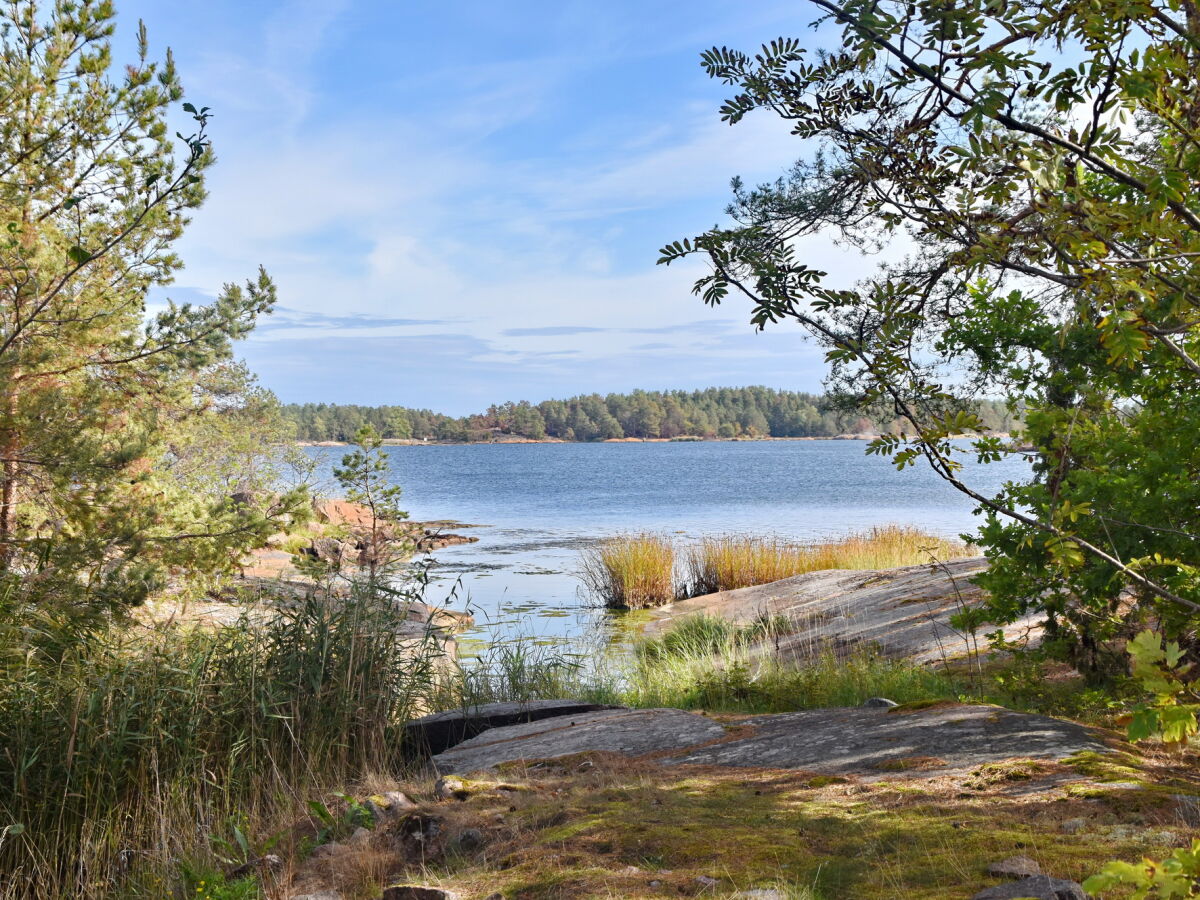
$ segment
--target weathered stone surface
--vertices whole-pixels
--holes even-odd
[[[452,891],[434,887],[414,885],[394,885],[384,890],[381,900],[459,900],[460,895]]]
[[[432,759],[439,773],[464,773],[519,759],[546,759],[592,750],[623,752],[630,755],[667,751],[661,763],[797,769],[827,774],[856,774],[867,779],[924,777],[971,770],[981,765],[1012,758],[1061,759],[1083,751],[1108,752],[1108,748],[1083,727],[1066,721],[988,706],[947,703],[921,709],[839,708],[760,716],[744,720],[740,734],[731,737],[722,726],[700,715],[676,710],[609,710],[492,729]],[[896,765],[913,759],[938,759],[936,767]]]
[[[454,835],[447,843],[447,849],[454,853],[465,855],[473,854],[482,849],[486,843],[485,837],[479,829],[467,828]]]
[[[379,823],[394,819],[417,808],[417,804],[403,792],[397,791],[393,791],[369,796],[365,804],[370,811],[375,822]]]
[[[546,759],[592,750],[611,751],[637,755],[658,751],[681,749],[723,737],[726,729],[700,715],[675,709],[630,710],[613,709],[551,718],[533,722],[491,729],[434,757],[432,761],[440,773],[465,773],[520,759]]]
[[[986,889],[975,894],[972,900],[1087,900],[1087,896],[1078,882],[1054,878],[1044,875],[1036,875],[1019,881],[1011,882]]]
[[[792,623],[791,633],[772,637],[758,647],[758,652],[799,660],[827,647],[876,646],[887,655],[927,662],[966,655],[974,649],[963,634],[949,625],[949,618],[964,604],[978,603],[982,592],[970,580],[987,567],[984,559],[955,560],[937,568],[926,565],[874,571],[828,570],[799,575],[772,583],[706,595],[663,606],[654,611],[655,621],[646,626],[649,633],[659,633],[680,617],[702,613],[746,624],[762,616],[782,616]],[[1031,615],[1003,629],[1009,640],[1036,639],[1040,633],[1040,621]]]
[[[1017,855],[990,864],[987,869],[987,874],[995,877],[1018,878],[1025,878],[1036,875],[1042,874],[1041,867],[1036,861],[1025,855]]]
[[[1107,753],[1107,748],[1083,727],[1070,722],[983,705],[946,704],[923,709],[892,709],[834,708],[764,716],[744,721],[756,729],[745,737],[700,748],[664,761],[678,763],[803,769],[826,774],[858,774],[868,778],[887,778],[888,761],[935,757],[945,764],[929,770],[904,769],[904,776],[910,778],[971,769],[983,764],[1016,757],[1060,759],[1085,750]]]
[[[413,720],[406,725],[406,739],[414,746],[432,754],[437,754],[489,729],[556,717],[614,708],[607,706],[576,701],[551,699],[534,701],[493,703],[435,713]]]

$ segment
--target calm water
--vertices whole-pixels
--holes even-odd
[[[886,459],[865,456],[863,442],[852,441],[674,443],[433,445],[388,447],[393,480],[404,488],[404,505],[414,520],[450,519],[481,526],[464,532],[480,538],[479,543],[437,551],[433,599],[457,591],[450,605],[470,608],[480,625],[474,636],[481,640],[533,635],[551,642],[576,639],[606,625],[608,615],[580,594],[575,573],[581,548],[615,533],[650,530],[674,533],[682,539],[729,532],[778,535],[803,541],[835,536],[876,524],[907,523],[938,534],[953,535],[973,529],[972,504],[921,465],[898,473]],[[986,466],[967,465],[969,480],[988,493],[1027,471],[1023,460],[1013,459]],[[345,448],[309,448],[325,472],[345,454]]]

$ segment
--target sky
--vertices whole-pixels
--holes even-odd
[[[209,129],[219,161],[208,177],[209,199],[177,247],[187,266],[160,299],[206,302],[227,282],[246,280],[263,264],[279,286],[279,307],[237,351],[284,402],[335,402],[426,407],[460,416],[506,400],[539,400],[582,393],[758,384],[818,392],[826,369],[820,351],[793,325],[756,333],[742,302],[711,309],[689,292],[701,266],[657,266],[658,248],[721,222],[734,174],[752,182],[773,179],[806,150],[785,123],[763,112],[728,127],[716,111],[731,89],[709,79],[699,65],[699,52],[716,44],[751,50],[777,36],[798,36],[815,45],[812,9],[795,2],[468,0],[205,0],[121,0],[116,62],[124,62],[138,18],[146,22],[153,52],[171,46],[190,101],[215,110]],[[811,262],[846,280],[865,264],[815,238]]]

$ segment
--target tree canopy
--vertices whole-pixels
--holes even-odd
[[[288,404],[283,409],[303,440],[351,441],[363,424],[370,425],[387,438],[463,441],[490,441],[499,433],[541,440],[547,437],[570,441],[592,441],[613,438],[744,437],[826,437],[848,432],[877,432],[895,429],[899,424],[891,414],[865,415],[860,410],[844,411],[817,395],[759,387],[713,388],[696,391],[636,391],[629,394],[585,395],[533,404],[525,401],[493,405],[481,414],[455,418],[430,411],[393,406],[372,407],[343,404]],[[977,412],[996,430],[1005,431],[1015,426],[1016,417],[1000,402],[983,400],[976,405]]]
[[[811,54],[799,38],[780,38],[752,54],[719,46],[702,55],[706,72],[735,89],[719,114],[732,125],[759,109],[783,117],[810,152],[776,182],[750,188],[735,179],[729,224],[662,249],[662,264],[699,254],[711,267],[694,289],[710,305],[737,298],[749,302],[756,327],[796,320],[827,349],[833,391],[850,406],[888,404],[905,428],[873,446],[902,467],[922,460],[978,503],[986,518],[980,538],[991,559],[992,621],[1005,621],[1027,606],[1047,609],[1052,629],[1085,655],[1146,616],[1161,618],[1194,648],[1200,590],[1200,293],[1200,18],[1191,5],[1170,0],[1119,5],[1031,0],[1016,3],[813,0],[824,28],[841,32],[836,51]],[[990,462],[1006,451],[971,406],[981,396],[1005,397],[1024,410],[1025,435],[1036,446],[1035,477],[993,496],[983,495],[960,477],[962,452]],[[886,245],[910,248],[902,262],[879,265],[858,283],[834,283],[807,251],[805,238],[820,233],[867,252]],[[966,430],[979,434],[968,449],[949,438]]]
[[[242,285],[228,284],[211,304],[147,306],[151,290],[169,284],[183,263],[171,248],[204,198],[204,174],[215,159],[206,133],[211,111],[182,102],[183,92],[171,55],[152,61],[145,27],[138,29],[136,60],[114,72],[110,43],[115,13],[107,0],[81,0],[42,8],[35,2],[9,3],[0,8],[0,296],[0,579],[4,590],[38,603],[54,598],[86,608],[135,603],[172,571],[221,571],[236,563],[238,549],[270,533],[295,497],[262,507],[235,501],[227,489],[208,480],[203,491],[187,458],[200,433],[237,409],[266,408],[244,375],[230,379],[231,342],[244,336],[275,301],[275,287],[264,271]],[[171,128],[172,109],[188,123],[186,135]]]

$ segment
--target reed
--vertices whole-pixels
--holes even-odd
[[[615,537],[583,551],[580,575],[586,589],[611,608],[636,609],[658,606],[675,599],[675,549],[673,543],[662,535],[645,533]]]
[[[436,636],[415,639],[404,627],[408,609],[393,595],[355,590],[348,599],[309,597],[271,617],[247,615],[234,625],[190,630],[174,626],[143,629],[116,628],[59,645],[29,626],[29,618],[0,617],[0,636],[14,640],[0,658],[0,827],[0,898],[173,896],[188,860],[208,865],[237,822],[243,833],[265,833],[303,808],[305,801],[379,771],[394,771],[404,765],[403,723],[427,709],[442,658]]]
[[[774,537],[728,535],[704,538],[686,550],[683,565],[685,582],[681,592],[693,596],[768,583],[808,572],[832,569],[884,569],[963,557],[971,552],[962,542],[931,535],[913,527],[886,525],[851,534],[836,540],[815,544],[802,544]]]

